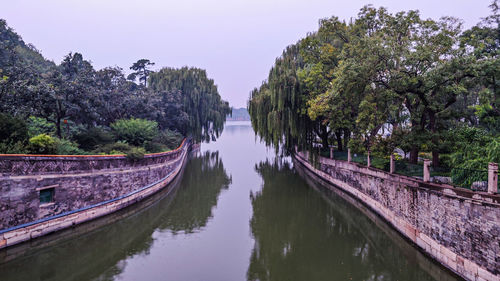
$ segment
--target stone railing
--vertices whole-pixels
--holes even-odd
[[[488,178],[487,182],[477,182],[481,188],[475,190],[477,191],[486,191],[493,194],[495,193],[499,193],[498,180],[498,163],[489,163],[487,173]],[[431,160],[427,159],[424,159],[422,167],[422,171],[421,178],[426,182],[431,182],[431,171],[430,173]],[[396,173],[396,162],[394,154],[389,155],[389,172],[392,174]],[[366,161],[367,167],[371,167],[371,157],[369,151],[366,156]],[[349,148],[347,151],[347,162],[352,162],[352,156],[351,151]],[[334,159],[334,147],[332,146],[328,149],[330,149],[330,159]],[[447,178],[446,183],[451,183],[451,178],[443,177],[434,177],[437,178]],[[438,183],[445,183],[440,180]]]
[[[0,155],[0,248],[8,246],[114,212],[156,192],[164,187],[173,180],[184,164],[188,150],[191,144],[189,140],[184,140],[178,148],[172,151],[145,155],[143,159],[136,161],[129,160],[124,155],[110,156],[56,156],[24,155]]]
[[[399,175],[351,162],[320,157],[316,166],[309,163],[307,153],[298,152],[294,156],[294,160],[307,168],[322,179],[332,184],[331,188],[339,188],[359,200],[384,219],[400,233],[428,255],[463,278],[470,280],[500,280],[500,195],[483,192],[476,192],[443,184],[436,184],[410,177]]]

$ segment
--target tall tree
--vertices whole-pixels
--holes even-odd
[[[95,71],[90,63],[84,59],[80,53],[70,53],[65,57],[63,61],[58,67],[53,69],[45,76],[47,86],[43,89],[43,115],[46,118],[53,121],[56,126],[56,133],[58,137],[62,137],[62,120],[67,119],[73,122],[87,125],[88,127],[94,125],[98,118],[94,104],[97,92],[95,88]]]
[[[151,74],[149,88],[153,91],[159,93],[163,93],[166,101],[170,98],[177,99],[175,92],[180,92],[182,100],[182,111],[187,114],[189,120],[178,120],[187,125],[180,129],[182,133],[192,136],[195,140],[204,141],[215,140],[222,132],[226,117],[231,111],[228,102],[222,100],[215,85],[213,80],[208,78],[205,70],[194,68],[183,67],[179,69],[169,68],[164,68],[157,72]],[[169,92],[175,96],[164,95]],[[177,109],[170,107],[175,112]],[[173,119],[173,116],[168,117]]]
[[[145,87],[146,85],[147,87],[147,82],[149,75],[153,72],[148,68],[151,66],[155,64],[155,63],[147,59],[140,59],[131,66],[130,69],[135,71],[133,73],[129,74],[127,78],[130,80],[134,81],[137,77],[139,78],[139,82],[143,82]]]

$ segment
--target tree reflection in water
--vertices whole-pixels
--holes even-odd
[[[186,165],[184,173],[172,187],[176,189],[176,194],[157,194],[152,198],[119,212],[96,221],[34,241],[33,246],[27,243],[19,246],[0,251],[0,280],[113,280],[124,271],[127,264],[127,260],[136,255],[148,255],[155,242],[154,234],[157,230],[190,233],[205,226],[212,215],[212,210],[217,203],[218,197],[222,189],[227,189],[231,181],[217,152],[207,152],[201,156],[190,159]],[[17,255],[15,259],[11,260],[7,257]]]
[[[251,195],[253,216],[250,222],[251,230],[255,240],[255,245],[251,255],[247,276],[248,280],[398,280],[435,280],[427,272],[422,270],[415,259],[417,253],[415,249],[402,248],[398,245],[370,219],[359,210],[338,195],[330,194],[325,198],[324,193],[310,187],[297,173],[302,167],[292,167],[291,163],[281,160],[270,162],[262,162],[256,166],[256,171],[263,177],[263,190]],[[434,270],[440,274],[439,280],[456,280],[435,265],[430,265],[430,271]],[[412,247],[404,241],[404,247]],[[312,181],[309,185],[315,187]],[[408,253],[414,257],[408,257]]]
[[[182,184],[186,188],[177,194],[168,211],[168,214],[160,225],[160,229],[168,229],[175,233],[180,231],[190,233],[200,229],[206,226],[207,222],[212,216],[212,209],[217,205],[217,201],[222,190],[227,189],[231,182],[231,177],[227,175],[222,161],[219,157],[218,151],[214,152],[206,151],[203,157],[195,158],[190,160],[190,164],[193,168],[188,169],[183,179]]]

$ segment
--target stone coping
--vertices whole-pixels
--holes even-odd
[[[106,155],[55,155],[21,154],[0,154],[0,161],[5,160],[52,160],[50,159],[59,160],[99,160],[122,159],[126,159],[126,154]],[[176,149],[163,152],[153,153],[144,154],[144,158],[153,158],[171,154],[176,152],[181,149],[184,145],[187,139],[185,137],[180,145]]]

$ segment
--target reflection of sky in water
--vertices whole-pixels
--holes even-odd
[[[303,173],[301,169],[294,170],[289,158],[275,162],[274,149],[266,148],[256,137],[248,121],[227,122],[223,135],[215,142],[202,145],[197,157],[189,161],[175,193],[126,218],[75,238],[64,240],[51,247],[29,250],[18,259],[0,266],[1,281],[12,280],[245,280],[360,280],[433,280],[427,272],[432,271],[438,280],[455,280],[379,222],[375,223],[345,200],[336,195],[327,195],[312,188],[317,186],[312,180],[305,181],[296,173]]]
[[[229,188],[221,193],[209,219],[205,227],[198,232],[189,234],[178,233],[174,235],[170,232],[158,234],[154,244],[147,256],[137,256],[129,259],[128,264],[123,273],[118,276],[119,280],[245,280],[251,252],[254,244],[249,225],[252,214],[252,208],[249,198],[250,191],[258,191],[262,184],[262,179],[255,171],[255,163],[265,160],[269,157],[273,158],[272,150],[268,155],[267,149],[254,138],[254,134],[249,122],[235,121],[227,124],[220,138],[215,142],[201,145],[201,153],[219,151],[219,156],[222,161],[227,174],[232,180]]]

